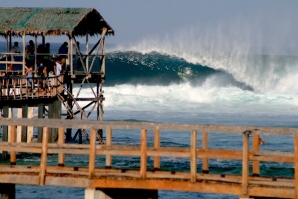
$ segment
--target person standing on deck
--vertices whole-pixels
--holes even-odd
[[[65,68],[66,62],[66,56],[68,52],[68,44],[69,43],[65,42],[60,46],[58,53],[63,55],[60,55],[61,63],[62,67]]]
[[[18,42],[14,42],[14,46],[11,48],[10,53],[20,53],[20,48],[19,50]],[[11,57],[11,61],[15,61],[15,56],[16,55],[12,54],[9,56]],[[13,70],[13,64],[11,63],[8,68],[9,71]]]
[[[60,59],[57,59],[54,66],[54,72],[56,76],[59,76],[61,74],[62,70],[62,63]]]
[[[33,41],[31,40],[30,39],[29,43],[30,44],[25,47],[26,57],[26,62],[30,62],[30,55],[33,55],[35,52],[35,46]]]

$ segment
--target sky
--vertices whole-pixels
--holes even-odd
[[[298,1],[296,0],[251,0],[247,1],[243,0],[47,0],[25,0],[27,1],[13,0],[8,1],[0,0],[0,7],[80,7],[95,8],[104,18],[115,31],[115,36],[107,37],[106,42],[113,44],[129,44],[141,42],[145,40],[163,40],[168,39],[174,42],[186,39],[190,44],[193,39],[202,42],[213,38],[213,42],[221,42],[227,45],[231,42],[239,41],[244,45],[264,46],[269,47],[273,44],[284,47],[298,48]]]

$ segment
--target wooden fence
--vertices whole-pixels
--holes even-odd
[[[156,189],[214,193],[261,197],[290,198],[298,198],[298,128],[279,128],[244,126],[209,125],[191,124],[172,124],[137,122],[110,122],[46,119],[30,119],[0,118],[0,126],[11,126],[11,143],[0,142],[0,151],[10,151],[10,165],[4,162],[0,163],[0,183],[32,184],[43,185],[68,186],[92,188],[124,188],[147,189]],[[293,136],[294,152],[266,151],[259,151],[260,135]],[[242,149],[218,149],[208,148],[208,143],[213,142],[207,138],[209,134],[214,132],[243,135]],[[286,178],[270,176],[260,176],[260,162],[294,163],[294,173],[293,177]],[[211,174],[209,164],[210,159],[238,160],[242,161],[242,172],[238,175]],[[15,143],[16,131],[16,126],[26,126],[43,127],[43,134],[42,143]],[[165,147],[161,145],[163,131],[180,131],[184,133],[190,133],[190,147]],[[140,146],[116,145],[112,144],[113,133],[115,129],[130,130],[140,130]],[[90,142],[86,144],[68,144],[64,142],[64,133],[67,128],[90,129]],[[166,171],[161,168],[161,157],[188,158],[191,166],[189,171]],[[138,156],[140,160],[138,169],[114,168],[112,160],[114,156]],[[35,153],[40,154],[40,165],[18,165],[16,152],[27,153]],[[65,165],[65,155],[87,155],[89,160],[88,167]],[[59,128],[59,137],[57,143],[48,143],[48,136],[49,128]],[[96,145],[96,129],[105,129],[106,141],[104,145]],[[48,154],[58,154],[58,166],[49,166],[47,163]],[[95,166],[97,156],[105,156],[105,166],[100,168]],[[148,134],[152,131],[154,139],[153,146],[148,146]],[[148,157],[153,157],[154,163],[154,169],[148,169]],[[198,159],[202,160],[202,172],[198,172]],[[198,148],[198,132],[200,132],[202,145]],[[251,146],[249,142],[249,136],[253,137]]]

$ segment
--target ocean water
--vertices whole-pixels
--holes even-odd
[[[298,71],[298,56],[294,53],[284,53],[256,51],[244,48],[234,48],[226,50],[210,48],[197,48],[193,46],[184,47],[163,43],[153,43],[148,41],[131,46],[124,46],[108,45],[106,60],[106,81],[103,86],[105,99],[104,104],[104,120],[141,121],[176,123],[215,124],[282,127],[292,127],[297,128],[298,89],[297,85]],[[59,198],[84,198],[84,189],[63,187],[44,187],[21,185],[17,185],[17,198],[38,198],[42,199]],[[213,132],[209,136],[209,148],[219,148],[242,149],[241,136],[230,135]],[[190,199],[199,198],[222,199],[239,197],[230,195],[219,195],[207,193],[195,193],[159,190],[160,199],[185,198]],[[293,151],[293,141],[292,137],[266,136],[261,136],[267,143],[261,146],[261,150]],[[271,163],[261,163],[261,175],[273,175],[279,177],[293,177],[293,164]],[[210,173],[238,174],[241,172],[241,161],[210,160]],[[162,132],[161,141],[163,146],[170,146],[189,147],[190,134],[186,133],[178,133]],[[114,131],[113,136],[113,144],[120,144],[139,145],[139,131]],[[189,170],[189,163],[186,159],[163,158],[161,168],[169,170]],[[121,167],[134,168],[138,167],[139,158],[132,158],[114,157],[113,162],[113,167]],[[66,165],[88,166],[88,157],[80,157],[66,156]],[[37,164],[39,157],[31,156],[20,160],[19,164]],[[89,97],[93,95],[85,84],[78,97]],[[51,155],[48,164],[56,165],[57,161],[57,155]],[[104,166],[104,157],[97,157],[98,166]],[[60,44],[52,44],[51,53],[56,52]],[[148,132],[149,145],[153,143],[152,132]],[[153,162],[149,158],[147,168],[152,168]],[[75,95],[79,90],[80,85],[75,85],[74,90]],[[90,119],[96,119],[95,113],[92,113]],[[198,169],[200,169],[201,160],[198,160]],[[200,135],[198,135],[198,146],[200,146]]]

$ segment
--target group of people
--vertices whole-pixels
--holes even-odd
[[[40,94],[47,89],[49,89],[51,85],[51,79],[53,79],[49,77],[59,76],[63,71],[66,67],[66,55],[68,52],[68,43],[64,42],[59,49],[58,54],[61,54],[58,56],[50,56],[50,43],[46,43],[45,45],[39,44],[36,50],[37,52],[36,59],[37,67],[34,71],[34,60],[35,56],[33,56],[35,53],[35,44],[31,39],[28,44],[25,48],[25,63],[26,67],[25,74],[28,80],[28,92],[32,91],[32,85],[38,83],[38,88],[39,94]],[[20,50],[18,46],[18,42],[15,42],[13,47],[12,47],[10,52],[15,53],[20,53]],[[8,70],[13,71],[13,64],[10,64]],[[34,82],[34,76],[38,78],[38,82]],[[11,55],[11,59],[15,58]]]
[[[25,63],[26,67],[25,74],[27,76],[29,87],[32,87],[33,83],[38,83],[33,81],[33,77],[37,77],[38,79],[39,90],[40,92],[46,89],[50,85],[47,85],[45,79],[52,76],[58,76],[64,71],[66,71],[66,62],[68,51],[68,42],[63,42],[58,51],[56,56],[50,56],[50,43],[43,44],[39,44],[36,48],[34,43],[31,39],[25,47]],[[15,62],[16,53],[21,53],[18,42],[14,42],[14,46],[11,47],[10,53],[10,60]],[[74,51],[76,55],[80,54],[80,43],[76,41],[76,44],[73,44]],[[9,64],[8,71],[13,71],[13,64]],[[36,57],[36,68],[33,67],[35,63],[35,57]],[[34,57],[35,53],[37,54]]]

